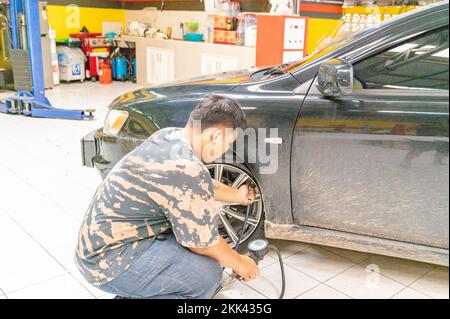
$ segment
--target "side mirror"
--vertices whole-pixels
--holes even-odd
[[[318,75],[318,81],[316,86],[320,92],[326,96],[330,96],[332,97],[344,95],[348,95],[352,93],[353,85],[353,68],[351,64],[347,61],[343,59],[331,59],[321,64]]]

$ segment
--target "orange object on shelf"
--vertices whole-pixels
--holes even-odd
[[[99,74],[99,80],[101,84],[111,84],[112,82],[112,72],[109,61],[105,60],[100,63]]]
[[[235,45],[237,40],[237,36],[236,31],[215,30],[214,30],[214,43],[221,44],[226,44]]]
[[[270,66],[277,65],[302,59],[306,54],[307,45],[308,17],[298,16],[279,16],[259,14],[257,18],[256,62],[256,66]]]
[[[233,17],[229,16],[215,16],[214,19],[214,29],[219,30],[228,30],[228,31],[236,29],[235,28],[235,22]]]

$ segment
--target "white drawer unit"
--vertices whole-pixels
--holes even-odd
[[[288,63],[300,60],[304,57],[303,52],[304,51],[283,51],[283,64],[286,63]]]
[[[285,18],[284,41],[284,50],[304,50],[304,43],[306,27],[306,22],[304,19],[294,18]]]
[[[239,62],[236,57],[224,56],[211,54],[201,53],[201,71],[203,75],[218,73],[235,70],[238,69]]]
[[[174,80],[174,51],[170,49],[155,48],[149,47],[147,49],[147,82],[150,84],[169,82]]]

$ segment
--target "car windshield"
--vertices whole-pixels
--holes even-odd
[[[356,32],[348,32],[343,30],[342,24],[336,29],[337,33],[331,37],[333,38],[330,44],[323,47],[318,49],[311,54],[298,61],[292,62],[287,65],[283,66],[281,70],[284,72],[293,72],[306,65],[335,50],[360,37],[366,35],[370,34],[380,28],[396,21],[405,20],[414,15],[421,10],[427,10],[424,6],[423,8],[412,10],[403,14],[391,19],[383,21],[381,23]]]
[[[309,63],[332,51],[349,42],[349,39],[343,40],[338,40],[332,44],[307,56],[300,60],[282,64],[260,70],[252,74],[251,77],[254,80],[259,80],[281,75],[290,72],[292,72]]]
[[[347,39],[340,39],[322,49],[318,50],[298,61],[293,62],[286,65],[282,70],[284,72],[292,72],[302,67],[303,66],[308,64],[329,53],[350,42],[350,38],[345,38]]]

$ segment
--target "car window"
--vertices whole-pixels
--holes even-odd
[[[431,31],[404,42],[354,64],[354,71],[355,83],[359,83],[354,88],[369,89],[427,89],[448,90],[449,86],[448,78],[449,76],[449,32],[447,27]]]
[[[325,55],[338,49],[342,47],[351,42],[352,38],[345,38],[347,39],[337,41],[336,43],[331,44],[328,46],[324,48],[314,52],[311,54],[306,56],[302,59],[288,64],[284,67],[281,69],[285,72],[290,72],[292,73],[296,71],[304,66],[309,64],[317,60]]]

